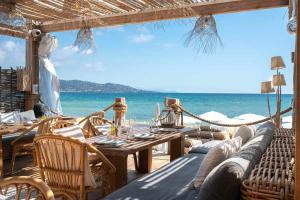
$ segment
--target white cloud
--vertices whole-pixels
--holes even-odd
[[[138,43],[145,43],[153,40],[154,38],[154,36],[150,34],[148,34],[140,33],[140,34],[135,36],[131,39],[133,39],[133,42]]]
[[[3,41],[0,45],[0,65],[3,67],[9,67],[24,66],[25,64],[25,42],[21,40],[16,39],[15,41],[9,40]]]
[[[116,31],[123,32],[125,30],[124,26],[120,25],[119,26],[115,26],[111,29]]]
[[[94,53],[95,51],[92,49],[88,49],[84,50],[80,53],[83,55],[89,55]]]
[[[98,62],[96,63],[88,63],[84,64],[84,67],[90,70],[91,70],[99,72],[103,72],[104,70],[103,64],[102,62]]]
[[[139,33],[136,35],[132,37],[132,41],[136,43],[144,43],[152,41],[154,39],[154,35],[152,35],[146,27],[142,26],[140,27],[138,27],[137,30]]]
[[[102,30],[98,29],[94,29],[93,32],[95,36],[102,36],[103,34]]]
[[[13,51],[16,47],[17,46],[15,42],[11,41],[6,41],[4,44],[4,48],[8,51]]]
[[[164,48],[171,48],[176,47],[176,44],[174,43],[162,43],[158,46],[160,46]]]
[[[149,30],[144,26],[140,26],[136,29],[140,32],[143,33],[149,33]]]
[[[65,46],[65,48],[64,46],[62,50],[66,52],[74,53],[79,51],[79,48],[76,46]]]

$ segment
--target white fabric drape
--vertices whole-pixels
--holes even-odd
[[[42,39],[40,43],[38,51],[39,57],[39,91],[41,99],[51,110],[59,114],[62,114],[62,111],[60,99],[60,88],[59,79],[58,77],[54,66],[49,59],[50,55],[57,47],[58,46],[56,38],[48,34],[46,34]]]

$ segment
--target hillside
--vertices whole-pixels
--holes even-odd
[[[64,92],[93,92],[112,93],[138,93],[149,92],[151,91],[147,91],[138,89],[128,86],[119,84],[109,83],[102,84],[90,82],[89,81],[73,80],[60,80],[61,91]]]

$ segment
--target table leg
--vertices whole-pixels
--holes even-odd
[[[184,136],[182,136],[178,138],[170,141],[170,160],[172,161],[184,155]]]
[[[140,151],[139,150],[138,157],[139,167],[138,171],[141,173],[149,173],[151,172],[152,164],[152,147],[150,147],[144,150]]]
[[[2,135],[0,135],[0,178],[3,177],[4,173],[3,175],[3,166],[4,168],[3,161],[3,156],[4,158],[3,150]]]
[[[128,177],[127,164],[128,156],[107,156],[107,157],[116,168],[116,187],[117,189],[127,184]]]

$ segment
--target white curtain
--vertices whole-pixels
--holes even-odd
[[[60,99],[60,90],[59,79],[56,72],[54,65],[51,62],[49,58],[51,53],[57,48],[57,39],[49,34],[45,34],[47,35],[43,36],[39,46],[38,52],[39,56],[39,91],[41,99],[51,110],[59,114],[62,114],[62,111]]]

